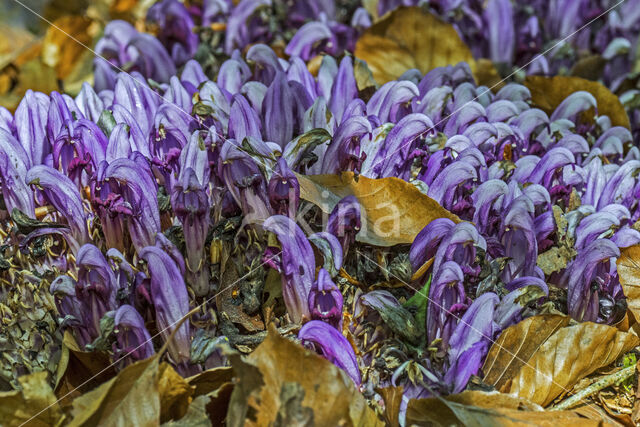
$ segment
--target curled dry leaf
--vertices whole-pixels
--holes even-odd
[[[160,416],[161,422],[165,422],[174,419],[174,420],[181,419],[188,411],[194,390],[192,386],[174,370],[172,366],[167,363],[162,363],[159,367],[158,391],[160,395],[160,405],[161,411]]]
[[[296,175],[300,184],[301,197],[315,204],[325,212],[330,213],[340,199],[349,195],[355,195],[362,207],[362,228],[356,236],[357,241],[373,245],[386,247],[398,244],[411,244],[415,237],[428,223],[437,218],[448,218],[457,223],[461,222],[459,218],[444,208],[437,202],[419,191],[414,185],[395,177],[373,179],[362,176],[355,178],[353,172],[345,172],[340,175],[322,175],[308,176]]]
[[[383,425],[347,375],[327,360],[280,335],[272,324],[266,339],[255,351],[245,358],[237,354],[230,355],[237,382],[234,388],[228,410],[227,425],[231,426],[280,425],[356,425],[379,426]]]
[[[177,421],[173,420],[162,424],[162,427],[208,427],[212,425],[207,412],[207,405],[210,403],[211,397],[204,395],[195,398],[191,403],[185,415]]]
[[[186,379],[190,386],[194,387],[194,396],[204,395],[219,389],[221,387],[226,383],[232,381],[233,375],[233,371],[231,367],[219,367],[217,368],[210,369],[193,376]]]
[[[523,399],[495,392],[489,393],[477,391],[466,391],[460,394],[436,398],[414,399],[409,402],[406,415],[406,425],[461,425],[478,427],[509,426],[575,426],[582,427],[603,425],[602,420],[592,420],[584,418],[572,411],[543,411],[541,407]]]
[[[367,29],[357,42],[354,53],[356,57],[366,61],[376,81],[381,84],[397,78],[409,69],[415,68],[425,73],[437,67],[456,64],[461,61],[472,62],[473,56],[452,25],[445,22],[418,7],[410,7],[397,9]]]
[[[384,403],[384,419],[388,426],[399,426],[399,416],[402,402],[403,392],[403,386],[396,387],[392,386],[388,386],[376,391],[382,396]]]
[[[17,378],[23,390],[0,392],[0,422],[4,426],[8,427],[19,426],[27,424],[30,426],[39,427],[54,426],[59,424],[62,420],[63,414],[54,393],[49,384],[47,372],[39,372]]]
[[[532,101],[534,106],[543,110],[550,115],[555,109],[566,97],[575,92],[580,91],[586,91],[592,94],[596,98],[599,115],[607,115],[611,120],[612,126],[623,126],[630,130],[630,122],[624,108],[616,95],[600,83],[578,77],[560,76],[549,77],[539,76],[527,76],[523,84],[531,91]]]
[[[541,405],[546,406],[563,392],[568,390],[581,379],[602,367],[608,366],[614,362],[621,356],[640,343],[638,337],[630,333],[620,332],[617,328],[606,325],[586,322],[560,329],[541,345],[529,360],[527,364],[523,366],[513,378],[508,393],[524,398]]]
[[[524,366],[543,343],[559,329],[567,326],[570,320],[569,316],[551,315],[540,315],[530,317],[504,330],[489,351],[484,363],[482,370],[485,382],[494,386],[497,390],[505,392],[509,386],[511,378]]]
[[[628,309],[632,312],[636,319],[640,319],[640,245],[636,245],[621,250],[621,255],[617,261],[617,266],[618,276],[626,298]]]

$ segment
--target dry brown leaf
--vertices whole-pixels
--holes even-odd
[[[459,425],[479,427],[508,426],[570,426],[583,427],[608,425],[600,420],[594,420],[583,418],[573,411],[542,411],[540,407],[525,400],[496,392],[488,393],[477,391],[466,391],[460,394],[447,396],[440,398],[414,399],[409,402],[406,415],[406,425]]]
[[[508,392],[544,406],[548,405],[558,396],[569,389],[581,379],[602,367],[610,365],[625,353],[640,343],[638,337],[630,333],[621,332],[614,327],[590,322],[586,322],[560,329],[538,348],[526,365],[522,366],[512,381]]]
[[[348,376],[329,361],[293,342],[280,336],[274,326],[270,325],[267,338],[254,352],[245,358],[237,354],[230,355],[237,382],[234,388],[228,410],[227,426],[290,425],[294,423],[334,426],[341,425],[383,425]]]
[[[617,266],[618,276],[625,295],[628,309],[631,311],[636,319],[640,319],[640,245],[636,245],[621,250],[621,255],[617,261]]]
[[[174,370],[172,366],[165,362],[159,366],[159,370],[158,391],[160,395],[160,403],[161,411],[160,416],[161,422],[166,422],[172,419],[177,420],[182,418],[186,414],[191,402],[191,397],[194,392],[194,388]]]
[[[218,389],[226,383],[230,382],[233,377],[233,371],[231,367],[220,367],[216,368],[210,369],[186,379],[190,386],[194,387],[194,396],[197,396],[210,393]]]
[[[445,22],[418,7],[399,8],[384,17],[366,30],[357,42],[354,53],[356,57],[366,61],[376,81],[381,84],[396,79],[409,69],[415,68],[425,73],[437,67],[456,64],[461,61],[473,63],[473,56],[452,25]]]
[[[0,424],[7,427],[17,426],[21,426],[27,423],[29,426],[38,427],[54,426],[59,424],[63,417],[61,409],[57,402],[57,399],[49,384],[47,372],[39,372],[17,378],[23,390],[0,392]]]
[[[401,407],[403,394],[403,386],[395,387],[393,385],[377,390],[383,399],[384,403],[384,419],[388,426],[399,426],[399,415]]]
[[[227,416],[227,411],[231,397],[234,388],[234,384],[230,382],[224,384],[216,390],[206,395],[210,400],[206,407],[209,418],[213,426],[218,426],[222,427],[227,425],[225,421]]]
[[[448,218],[457,223],[461,220],[455,215],[445,209],[434,200],[420,192],[414,185],[395,177],[373,179],[360,176],[355,180],[353,172],[345,172],[340,175],[321,175],[307,176],[297,175],[300,186],[301,197],[315,204],[325,212],[330,213],[340,199],[349,195],[356,196],[362,208],[362,228],[355,238],[361,242],[382,247],[412,243],[416,236],[428,223],[437,218]]]
[[[58,366],[55,385],[55,392],[57,396],[63,400],[63,406],[67,399],[72,399],[80,395],[83,390],[93,389],[102,383],[115,376],[116,372],[107,354],[99,352],[88,352],[82,351],[76,342],[70,331],[65,331],[62,346],[62,355]],[[79,386],[83,386],[82,390],[77,390]]]
[[[622,126],[630,129],[629,119],[618,97],[612,93],[603,85],[597,82],[578,77],[560,76],[549,77],[539,76],[527,76],[524,83],[531,92],[532,100],[533,105],[543,110],[550,115],[555,109],[566,97],[575,92],[580,91],[586,91],[592,94],[596,98],[598,111],[598,115],[607,115],[611,120],[612,126]]]
[[[58,79],[63,80],[69,75],[78,64],[79,60],[87,49],[83,45],[91,47],[93,36],[90,34],[91,30],[92,20],[82,16],[71,15],[58,18],[48,29],[43,40],[42,53],[43,62],[50,67],[55,68]],[[89,58],[90,63],[93,58]]]
[[[137,425],[141,426],[158,425],[160,420],[160,394],[158,389],[159,379],[159,366],[157,355],[128,366],[124,369],[114,378],[95,389],[73,400],[72,419],[70,426],[92,426],[99,425],[112,426]]]
[[[195,398],[189,406],[188,410],[184,416],[178,420],[173,420],[162,424],[162,427],[208,427],[212,425],[207,412],[207,406],[210,402],[211,398],[207,396],[203,395]]]
[[[540,315],[530,317],[504,330],[489,351],[484,363],[482,370],[485,382],[494,386],[497,390],[505,392],[512,378],[547,339],[559,329],[568,325],[570,320],[569,316],[551,315]]]

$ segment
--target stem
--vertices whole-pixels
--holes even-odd
[[[632,365],[614,373],[605,376],[596,381],[592,384],[574,395],[566,399],[557,405],[548,410],[564,410],[569,409],[575,406],[584,399],[598,392],[603,389],[621,381],[623,381],[631,377],[634,373],[636,369],[636,365]]]

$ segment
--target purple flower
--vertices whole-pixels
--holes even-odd
[[[293,322],[298,323],[311,318],[309,307],[309,294],[313,285],[315,273],[315,260],[312,249],[305,235],[298,225],[288,217],[280,215],[276,215],[267,219],[263,225],[264,229],[275,234],[280,242],[282,252],[279,267],[282,277],[282,291],[285,304]]]
[[[17,208],[29,217],[35,217],[35,208],[33,198],[33,193],[26,182],[26,176],[31,164],[26,152],[14,136],[4,129],[0,129],[0,180],[5,206],[10,213]]]
[[[429,291],[429,303],[427,311],[427,320],[426,324],[427,336],[427,342],[430,344],[438,338],[442,339],[442,347],[446,349],[450,338],[457,323],[457,314],[462,312],[467,307],[467,300],[464,288],[464,276],[461,268],[456,262],[450,261],[446,261],[438,270],[434,275],[432,281]]]
[[[194,55],[197,49],[198,41],[198,36],[193,32],[194,24],[186,8],[181,2],[174,0],[164,0],[155,4],[148,10],[146,19],[148,23],[158,27],[156,31],[158,39],[171,54],[172,59],[175,61],[176,65],[182,65]]]
[[[149,246],[139,250],[139,255],[146,263],[150,278],[151,297],[155,308],[157,327],[165,342],[172,333],[176,326],[189,312],[189,299],[184,279],[172,258],[164,251],[154,246]],[[168,351],[171,358],[174,363],[185,366],[190,359],[190,345],[191,337],[189,320],[185,320],[172,340],[168,345]]]
[[[334,327],[338,330],[342,330],[342,319],[343,297],[340,291],[331,278],[328,272],[322,267],[318,273],[318,277],[310,291],[309,296],[309,308],[312,320],[321,320],[326,322]]]
[[[341,244],[343,249],[343,255],[346,257],[350,245],[355,241],[355,237],[361,227],[361,207],[356,197],[351,195],[343,198],[337,203],[329,216],[326,231],[337,237]]]
[[[275,213],[281,215],[286,215],[293,219],[295,219],[300,201],[300,187],[297,179],[295,175],[288,165],[284,157],[281,157],[278,161],[268,184],[268,188],[269,200],[272,208]]]
[[[140,360],[146,359],[155,353],[151,337],[144,324],[143,319],[133,306],[124,304],[116,311],[114,319],[114,331],[116,338],[116,343],[114,343],[114,357],[118,359],[125,357],[124,362],[124,366]]]
[[[49,291],[54,298],[58,314],[62,317],[61,326],[69,326],[73,329],[74,335],[79,345],[83,348],[92,341],[95,335],[93,335],[92,324],[84,322],[86,319],[82,304],[76,296],[76,281],[68,275],[61,275],[51,282]]]
[[[337,237],[328,232],[318,232],[320,233],[315,233],[309,236],[309,241],[315,245],[317,249],[321,252],[324,258],[324,269],[329,272],[331,277],[335,277],[341,268],[343,263],[343,249]]]
[[[197,296],[205,296],[209,290],[209,280],[208,267],[204,259],[204,246],[208,231],[210,206],[207,191],[209,184],[210,171],[207,151],[200,132],[195,132],[192,136],[189,143],[182,151],[180,157],[180,171],[177,183],[172,187],[171,200],[172,206],[175,214],[182,224],[185,238],[188,278]]]
[[[317,320],[313,320],[306,323],[300,330],[297,337],[306,344],[310,344],[328,360],[346,372],[356,385],[360,385],[361,381],[361,376],[354,350],[348,340],[336,329],[327,323]]]

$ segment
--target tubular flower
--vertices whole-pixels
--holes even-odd
[[[280,243],[282,252],[278,266],[282,276],[282,291],[285,304],[292,320],[297,323],[301,323],[305,319],[311,319],[311,313],[309,307],[309,295],[313,286],[315,266],[315,261],[312,248],[300,227],[288,217],[280,215],[276,215],[267,219],[263,225],[264,229],[275,234]]]
[[[268,184],[268,190],[270,205],[274,212],[279,215],[287,215],[294,220],[300,201],[300,187],[297,179],[295,175],[288,165],[284,157],[281,157],[278,161]]]
[[[318,320],[311,320],[304,325],[298,333],[298,337],[303,343],[311,345],[318,351],[328,360],[346,372],[356,385],[360,385],[361,381],[361,376],[356,357],[353,348],[349,342],[338,330],[326,323]]]
[[[114,330],[116,337],[116,343],[114,343],[114,355],[116,359],[124,358],[124,364],[127,365],[136,361],[145,359],[151,356],[155,353],[150,335],[145,326],[143,319],[134,307],[125,304],[119,307],[114,316]]]
[[[349,246],[354,242],[356,234],[360,231],[361,225],[361,208],[356,196],[347,196],[340,200],[336,205],[329,216],[327,224],[327,231],[337,237],[342,246],[344,257],[348,252]]]
[[[331,279],[328,272],[323,267],[318,271],[318,276],[309,294],[309,309],[311,313],[311,318],[315,320],[321,320],[326,322],[334,327],[338,330],[342,330],[342,317],[343,297],[339,289]]]

